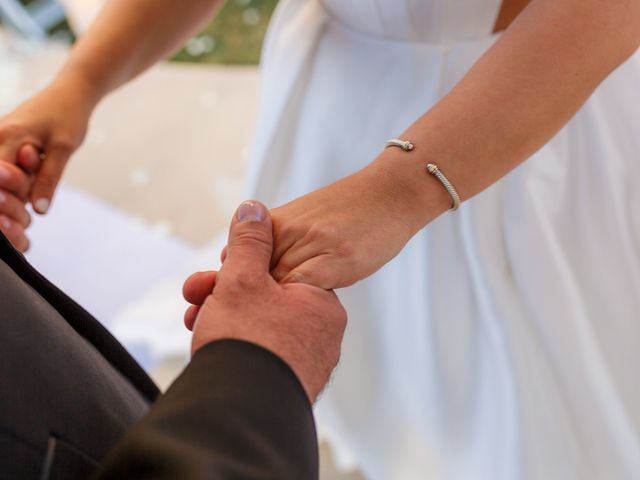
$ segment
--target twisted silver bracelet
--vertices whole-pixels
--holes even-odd
[[[452,207],[448,210],[452,212],[455,211],[459,208],[461,201],[460,197],[456,190],[451,183],[447,178],[439,169],[437,165],[433,164],[428,164],[426,167],[427,171],[440,181],[440,182],[448,192],[452,199]]]
[[[460,197],[455,188],[445,175],[440,170],[436,164],[429,163],[426,167],[427,171],[439,181],[447,191],[451,197],[452,201],[452,207],[448,210],[452,212],[455,211],[459,208],[461,201]],[[385,148],[392,147],[398,147],[405,151],[409,151],[413,150],[414,146],[411,142],[399,139],[392,139],[386,142]]]
[[[405,151],[409,151],[413,150],[414,146],[411,142],[402,140],[400,139],[390,139],[392,140],[387,141],[385,147],[386,148],[393,146],[398,147]]]

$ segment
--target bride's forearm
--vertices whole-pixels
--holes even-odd
[[[109,0],[100,14],[90,28],[75,45],[67,61],[54,82],[61,87],[77,89],[79,94],[83,94],[88,103],[96,103],[106,94],[138,75],[151,65],[167,56],[201,27],[225,1],[222,0]]]
[[[415,144],[415,148],[410,154],[393,147],[385,150],[369,167],[369,171],[394,187],[413,228],[417,230],[442,213],[450,206],[450,198],[442,187],[424,171],[427,163],[436,163],[455,186],[463,200],[470,198],[498,180],[544,145],[567,123],[606,76],[632,54],[640,44],[640,2],[636,0],[534,0],[446,97],[401,135]]]

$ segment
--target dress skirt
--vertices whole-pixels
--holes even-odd
[[[640,479],[640,107],[640,54],[636,54],[607,78],[578,113],[547,145],[493,186],[462,205],[458,212],[444,214],[417,234],[397,257],[373,276],[339,293],[350,317],[341,360],[333,382],[316,408],[322,431],[331,439],[342,462],[355,462],[370,480],[436,479],[581,479]],[[261,111],[252,152],[250,196],[275,207],[363,168],[380,153],[386,140],[397,136],[448,92],[498,37],[489,33],[457,41],[416,41],[362,31],[335,15],[324,1],[284,0],[277,10],[264,50]]]

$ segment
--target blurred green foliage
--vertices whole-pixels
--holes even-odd
[[[173,57],[172,61],[183,62],[236,64],[258,64],[262,43],[272,13],[278,0],[229,0],[213,22],[209,25],[198,35],[189,41],[183,49]]]
[[[257,64],[259,61],[262,44],[272,13],[277,4],[277,0],[228,0],[213,22],[208,25],[202,32],[188,42],[171,60],[177,62],[232,64]],[[75,38],[66,20],[62,21],[48,32],[59,40],[72,43]],[[36,3],[40,0],[19,0],[26,6]]]

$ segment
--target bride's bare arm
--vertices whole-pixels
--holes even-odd
[[[405,155],[394,149],[388,149],[372,164],[372,168],[382,168],[412,196],[405,199],[405,207],[414,210],[414,228],[420,228],[449,207],[451,199],[444,190],[418,174],[429,161],[438,164],[456,187],[463,200],[473,196],[498,180],[540,148],[558,132],[578,110],[604,78],[632,54],[640,44],[640,0],[533,0],[453,90],[447,96],[401,135],[414,141],[416,148],[412,155]],[[392,163],[388,157],[397,157]]]
[[[416,144],[409,154],[397,148],[388,148],[366,168],[351,176],[276,209],[273,215],[276,231],[275,276],[284,281],[301,281],[329,288],[344,287],[370,275],[396,255],[416,232],[451,207],[451,198],[443,187],[425,172],[426,163],[436,163],[457,188],[463,200],[470,198],[501,178],[550,140],[571,118],[608,74],[632,54],[640,45],[640,0],[533,0],[448,95],[400,135]]]
[[[83,141],[92,111],[103,97],[173,51],[210,19],[222,4],[224,0],[109,0],[94,23],[75,45],[56,78],[41,92],[0,120],[0,174],[0,194],[8,199],[0,204],[0,229],[18,249],[25,250],[29,244],[24,231],[29,226],[29,216],[23,202],[30,200],[37,212],[44,213],[48,210],[56,187],[69,157]],[[46,159],[40,163],[39,152],[46,153]],[[24,170],[35,172],[36,176],[25,175]]]
[[[97,101],[106,94],[134,77],[175,50],[209,20],[219,6],[223,5],[223,0],[109,0],[100,14],[88,31],[82,36],[73,49],[58,78],[65,82],[77,82],[82,89],[90,92],[92,100]]]

